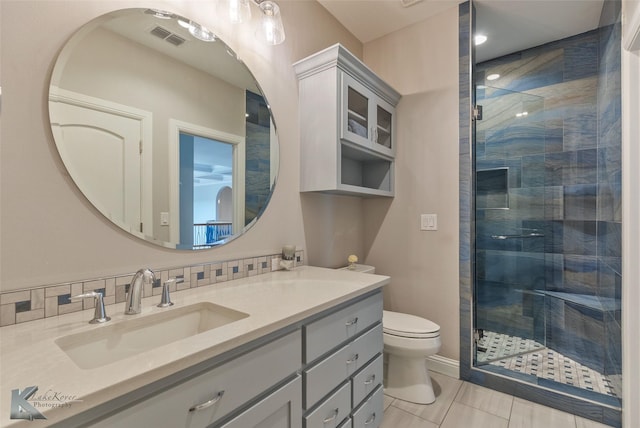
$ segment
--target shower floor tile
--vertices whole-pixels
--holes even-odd
[[[547,348],[535,341],[493,332],[484,331],[484,338],[478,341],[478,347],[487,348],[486,352],[477,351],[477,362],[489,362],[489,363],[512,371],[554,381],[614,397],[620,397],[614,386],[614,382],[603,375],[557,352]]]

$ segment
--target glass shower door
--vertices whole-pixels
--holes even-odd
[[[506,359],[543,348],[545,341],[544,299],[545,281],[545,175],[545,126],[543,97],[479,85],[476,89],[476,101],[482,113],[475,121],[475,226],[475,242],[474,321],[475,337],[474,358],[476,365],[493,364],[509,364]]]

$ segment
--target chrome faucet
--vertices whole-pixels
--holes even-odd
[[[143,288],[145,283],[152,284],[155,280],[155,274],[149,269],[141,269],[136,272],[129,287],[129,290],[125,304],[125,314],[139,314],[141,311],[141,301],[143,294]]]

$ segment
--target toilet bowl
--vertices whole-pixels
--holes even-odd
[[[426,358],[437,353],[441,348],[440,327],[436,324],[426,319],[412,315],[384,310],[383,315],[383,333],[384,351],[388,359],[385,394],[395,398],[419,404],[432,404],[436,398],[426,364]]]
[[[426,358],[437,353],[441,348],[440,328],[436,323],[417,316],[384,310],[383,315],[383,338],[385,358],[387,365],[385,386],[384,390],[386,395],[406,401],[421,404],[432,404],[436,399],[432,384],[426,364]],[[357,264],[352,266],[342,268],[364,273],[375,273],[375,267]]]

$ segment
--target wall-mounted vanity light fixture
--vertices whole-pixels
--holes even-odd
[[[224,0],[219,3],[220,5],[218,12],[223,20],[225,19],[234,24],[247,25],[251,20],[251,4],[255,4],[260,12],[260,21],[254,35],[260,40],[269,45],[277,45],[282,43],[285,39],[285,34],[279,7],[273,0]],[[213,32],[205,27],[174,14],[160,10],[154,9],[148,9],[147,12],[160,19],[177,19],[182,26],[188,29],[193,36],[204,41],[215,41],[215,37]]]

